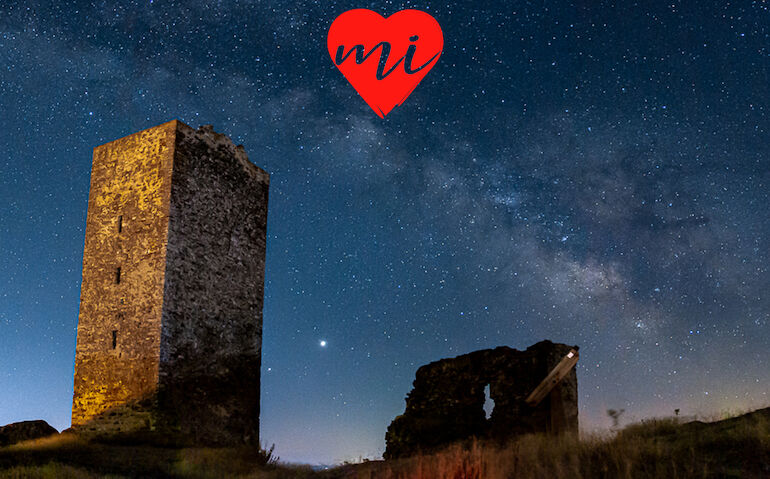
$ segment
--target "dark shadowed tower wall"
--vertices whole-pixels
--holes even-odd
[[[77,430],[107,434],[152,431],[178,435],[181,439],[204,444],[258,443],[259,419],[259,394],[267,204],[269,180],[267,173],[250,163],[243,149],[206,126],[196,131],[176,120],[95,148],[87,220],[76,356],[72,424]]]

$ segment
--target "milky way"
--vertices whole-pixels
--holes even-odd
[[[582,347],[578,373],[582,427],[591,429],[611,426],[606,409],[626,409],[622,422],[674,413],[710,415],[768,405],[770,303],[768,261],[770,22],[768,2],[639,2],[405,2],[169,2],[160,0],[122,3],[6,2],[0,8],[0,331],[0,424],[41,417],[59,429],[69,427],[76,328],[92,147],[177,117],[194,127],[207,123],[243,144],[252,161],[271,173],[263,348],[262,435],[283,459],[324,463],[381,455],[387,425],[402,409],[417,367],[433,360],[500,345],[522,348],[546,338]],[[335,68],[326,51],[326,32],[337,14],[362,6],[387,15],[408,7],[428,11],[440,22],[446,43],[440,60],[405,103],[381,121]]]

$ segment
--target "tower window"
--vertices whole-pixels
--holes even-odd
[[[116,349],[117,343],[117,330],[113,330],[112,333],[112,348],[113,350]]]
[[[119,284],[121,279],[121,268],[119,267],[117,267],[115,276],[115,280],[116,284]]]
[[[123,217],[121,214],[118,218],[118,225],[117,230],[118,228],[118,233],[122,232]]]

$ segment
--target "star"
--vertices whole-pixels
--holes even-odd
[[[605,427],[607,408],[632,410],[641,419],[675,410],[717,413],[725,406],[721,398],[740,396],[728,408],[745,411],[766,402],[770,377],[765,351],[769,340],[770,224],[760,206],[769,203],[766,174],[770,169],[765,83],[756,52],[766,52],[762,18],[768,2],[702,2],[689,16],[665,15],[666,37],[659,35],[661,9],[621,1],[611,10],[582,3],[580,19],[566,2],[542,12],[514,12],[503,2],[433,2],[430,11],[445,32],[445,50],[436,65],[404,103],[381,121],[335,68],[326,48],[326,32],[343,7],[321,8],[318,2],[217,2],[192,2],[180,29],[178,4],[167,2],[106,12],[92,1],[76,0],[65,13],[60,2],[41,2],[33,9],[0,8],[2,142],[7,156],[0,161],[0,265],[0,362],[4,379],[0,404],[0,425],[42,416],[58,429],[70,427],[72,374],[91,163],[94,147],[176,118],[195,128],[206,123],[243,146],[251,161],[271,174],[261,361],[271,365],[261,379],[262,429],[283,460],[327,464],[335,458],[382,453],[387,425],[398,412],[384,406],[401,402],[418,367],[439,359],[497,346],[524,348],[542,339],[580,345],[584,357],[578,365],[582,428]],[[328,387],[351,396],[349,423],[328,422]],[[327,350],[328,341],[319,332],[333,336],[344,346],[318,356],[305,339]],[[26,377],[40,377],[45,401],[17,401],[37,392]],[[114,35],[92,34],[93,22],[107,22]],[[709,29],[711,19],[725,15],[732,24]]]

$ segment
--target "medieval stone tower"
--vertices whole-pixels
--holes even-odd
[[[263,292],[269,174],[250,163],[244,150],[207,126],[196,130],[176,120],[94,148],[85,240],[82,287],[76,350],[72,423],[75,430],[105,434],[159,432],[200,444],[258,444]]]

